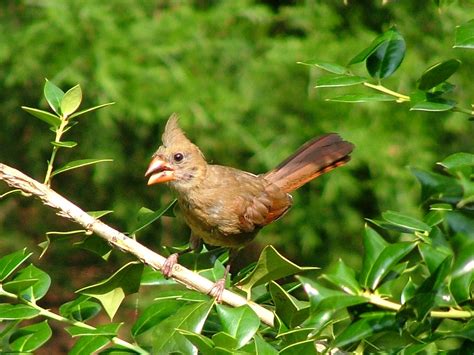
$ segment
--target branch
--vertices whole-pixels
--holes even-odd
[[[147,248],[133,239],[107,225],[101,221],[91,216],[77,206],[54,191],[45,185],[40,183],[19,171],[4,164],[0,163],[0,180],[4,181],[11,187],[16,188],[33,195],[42,200],[43,204],[51,207],[56,210],[58,215],[79,224],[88,231],[96,234],[107,241],[112,245],[125,252],[131,253],[144,263],[156,269],[161,269],[166,259],[166,258],[158,254]],[[205,294],[209,293],[215,284],[207,279],[187,269],[180,265],[176,264],[173,269],[172,278],[189,288],[193,289]],[[236,307],[247,304],[253,309],[263,323],[273,327],[274,320],[274,316],[271,311],[253,302],[247,301],[244,297],[224,289],[222,297],[222,301],[229,305]]]

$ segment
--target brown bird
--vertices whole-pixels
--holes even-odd
[[[230,248],[230,254],[224,278],[218,281],[210,293],[220,300],[231,262],[237,251],[254,238],[261,228],[283,216],[293,204],[290,193],[309,181],[349,161],[353,144],[342,140],[339,135],[332,133],[310,140],[274,169],[264,174],[256,175],[230,167],[208,164],[199,148],[188,139],[178,125],[178,116],[174,113],[168,120],[162,138],[162,145],[155,153],[145,175],[149,177],[148,185],[166,182],[176,191],[178,203],[187,224],[191,230],[190,250],[197,248],[201,240],[210,245]],[[166,277],[171,276],[173,267],[177,262],[179,254],[173,254],[167,260],[162,271]]]

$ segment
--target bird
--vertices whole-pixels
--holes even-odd
[[[148,179],[147,186],[166,182],[177,195],[177,202],[186,223],[191,230],[190,245],[184,252],[196,250],[203,242],[208,245],[229,248],[229,259],[222,279],[218,280],[209,293],[220,302],[232,261],[236,256],[239,250],[253,240],[261,229],[286,214],[292,205],[292,192],[308,182],[348,162],[354,147],[352,143],[345,141],[336,133],[331,133],[309,140],[275,168],[263,174],[255,174],[227,166],[209,164],[198,146],[191,142],[180,127],[178,115],[173,113],[166,123],[162,138],[162,144],[153,155],[145,174]],[[173,266],[178,262],[179,252],[168,256],[161,270],[166,277],[172,276]]]

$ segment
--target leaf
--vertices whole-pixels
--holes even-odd
[[[289,276],[308,270],[315,270],[315,267],[301,267],[295,264],[278,253],[274,247],[268,244],[263,250],[255,267],[251,273],[237,283],[237,286],[243,290],[250,296],[251,290],[254,286],[260,285],[272,280],[277,280],[281,278]]]
[[[456,27],[455,39],[455,43],[454,48],[459,48],[474,49],[474,19],[473,19],[462,25]]]
[[[160,323],[155,329],[155,334],[159,334],[159,336],[153,338],[153,353],[162,354],[167,354],[175,352],[180,352],[186,354],[192,353],[193,349],[193,345],[179,332],[185,330],[199,334],[214,304],[214,299],[207,302],[198,302],[183,306],[172,315]]]
[[[149,330],[170,316],[176,313],[184,304],[183,302],[175,299],[162,299],[153,302],[150,306],[146,308],[133,325],[131,330],[131,334],[135,337]]]
[[[32,352],[40,347],[49,340],[52,334],[51,328],[49,326],[47,320],[27,326],[17,329],[11,335],[9,339],[9,345],[11,349],[16,352]]]
[[[101,306],[97,303],[90,300],[90,297],[80,295],[77,299],[63,304],[59,309],[59,313],[64,317],[82,322],[92,318],[98,314],[101,310]]]
[[[178,332],[182,335],[186,337],[199,351],[199,353],[202,353],[203,355],[210,354],[214,354],[214,350],[213,349],[215,344],[212,340],[200,334],[186,330],[178,329]]]
[[[451,172],[455,173],[455,172],[466,168],[470,168],[474,167],[474,154],[461,152],[450,155],[442,161],[437,163],[443,167]]]
[[[106,215],[107,215],[114,212],[113,210],[99,210],[97,211],[87,211],[88,214],[94,218],[99,219]]]
[[[136,221],[132,229],[129,233],[131,235],[135,234],[148,226],[165,214],[169,211],[171,211],[175,205],[178,199],[174,199],[173,201],[168,204],[157,211],[153,211],[147,208],[143,207],[139,210],[137,214]]]
[[[236,339],[237,343],[236,349],[240,349],[244,345],[249,342],[257,331],[260,325],[260,320],[253,310],[247,305],[245,305],[235,308],[217,304],[216,309],[224,331]]]
[[[361,294],[362,290],[360,286],[355,277],[355,271],[347,266],[340,258],[333,268],[331,268],[328,272],[323,274],[322,277],[327,280],[335,286],[345,292],[352,295],[356,295]]]
[[[397,70],[404,58],[406,47],[405,40],[397,30],[393,27],[382,35],[384,39],[370,55],[366,58],[366,67],[369,73],[373,78],[382,79],[389,77]]]
[[[60,102],[60,108],[63,116],[68,117],[78,109],[81,103],[82,99],[82,91],[80,85],[76,85],[67,91],[62,98]]]
[[[111,254],[113,249],[109,243],[103,239],[97,236],[88,236],[81,241],[73,244],[82,249],[87,250],[99,256],[104,260],[107,261]]]
[[[471,287],[474,281],[474,243],[471,242],[463,246],[454,262],[452,270],[450,288],[453,295],[458,303],[466,301],[471,298]]]
[[[353,323],[338,335],[330,345],[335,348],[344,347],[369,337],[372,335],[388,330],[397,330],[397,321],[394,314],[388,314],[384,312],[379,314],[375,317],[361,319]]]
[[[53,110],[56,114],[61,115],[61,111],[60,107],[62,99],[64,96],[64,92],[50,81],[47,79],[45,79],[44,91],[44,95],[49,105]]]
[[[76,146],[77,146],[77,142],[71,141],[63,141],[57,142],[53,141],[51,142],[50,142],[53,146],[65,148],[72,148]]]
[[[29,319],[36,317],[40,312],[39,310],[25,304],[16,304],[0,303],[0,320],[2,321],[6,320]]]
[[[75,343],[73,347],[69,350],[68,355],[76,355],[91,354],[95,354],[96,352],[110,343],[110,338],[103,336],[83,336]]]
[[[96,328],[90,329],[83,326],[74,326],[66,327],[65,329],[72,337],[85,336],[92,336],[90,335],[99,336],[105,336],[111,338],[117,336],[118,331],[120,327],[121,327],[123,323],[111,323],[103,325],[97,326]]]
[[[32,264],[23,269],[16,275],[14,279],[15,281],[28,280],[35,279],[36,281],[32,286],[21,292],[20,296],[32,302],[35,302],[45,296],[51,284],[51,279],[49,275]]]
[[[287,346],[280,350],[279,354],[282,355],[287,355],[308,354],[315,354],[317,353],[315,347],[315,341],[314,339],[310,339],[308,340],[304,340]]]
[[[21,106],[22,109],[30,114],[48,124],[55,129],[61,124],[61,119],[57,116],[50,113],[49,112],[34,108],[23,106]]]
[[[111,159],[82,159],[84,160],[79,160],[73,161],[68,163],[62,167],[55,170],[50,176],[54,176],[64,172],[67,171],[94,164],[104,162],[109,162],[114,161]]]
[[[366,225],[365,227],[364,240],[363,238],[365,252],[364,254],[362,271],[360,275],[360,283],[364,288],[368,288],[368,278],[375,263],[380,254],[389,244],[373,229]]]
[[[234,337],[227,333],[222,331],[216,333],[212,336],[212,340],[215,345],[215,347],[219,349],[220,350],[225,350],[225,352],[231,354],[235,354],[238,346],[237,341]]]
[[[429,90],[444,82],[455,73],[458,69],[461,63],[458,59],[451,59],[446,61],[435,64],[427,69],[418,80],[417,87],[418,85],[418,89],[425,91]]]
[[[269,286],[270,293],[275,305],[275,311],[278,316],[283,322],[290,327],[295,327],[299,325],[304,319],[306,319],[309,313],[309,303],[307,302],[301,301],[289,294],[285,289],[275,282],[271,281]]]
[[[400,243],[391,244],[385,247],[381,253],[377,257],[371,268],[367,278],[367,285],[371,290],[375,290],[383,279],[397,263],[413,249],[416,245],[416,243],[410,242],[398,242]]]
[[[455,179],[439,174],[415,168],[410,169],[420,183],[422,188],[422,199],[425,201],[430,198],[441,199],[446,202],[451,202],[455,203],[460,200],[463,194],[463,189]]]
[[[334,87],[342,87],[356,85],[365,82],[368,78],[358,76],[348,75],[328,75],[320,77],[316,81],[315,88]]]
[[[26,248],[15,252],[4,256],[0,258],[0,281],[4,281],[8,277],[23,263],[33,254],[29,252],[28,253]]]
[[[126,295],[135,293],[139,290],[141,274],[143,270],[143,264],[140,262],[130,262],[122,267],[107,279],[96,284],[82,288],[76,292],[93,297],[99,300],[110,318],[112,319]]]
[[[372,102],[397,101],[396,97],[384,94],[347,94],[331,98],[325,99],[326,101],[337,102],[353,103]]]
[[[105,107],[110,106],[116,104],[113,102],[109,102],[111,103],[107,103],[92,107],[75,113],[69,116],[69,119],[71,119],[87,113],[92,112]]]
[[[312,61],[301,62],[297,62],[297,64],[307,65],[310,66],[314,66],[323,70],[336,74],[346,74],[350,71],[349,70],[348,68],[340,65],[339,64],[324,62],[316,60],[312,60]]]
[[[250,352],[256,354],[261,355],[277,355],[278,351],[272,346],[268,343],[257,333],[254,338],[254,349]]]
[[[21,292],[37,283],[38,279],[34,278],[35,279],[30,279],[16,280],[10,281],[3,284],[3,288],[5,291],[19,295]]]
[[[428,100],[419,102],[414,105],[410,108],[410,111],[420,111],[439,112],[451,110],[455,106],[455,102],[448,100],[438,99],[434,99],[432,100]]]
[[[388,222],[393,225],[401,227],[409,231],[413,232],[417,231],[427,233],[427,234],[431,231],[431,227],[425,223],[414,218],[410,216],[402,214],[398,212],[391,211],[387,211],[382,213],[382,217]]]

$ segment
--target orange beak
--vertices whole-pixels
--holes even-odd
[[[174,170],[164,161],[158,156],[151,161],[145,174],[145,178],[149,176],[149,179],[147,185],[151,185],[171,181],[175,179]]]

